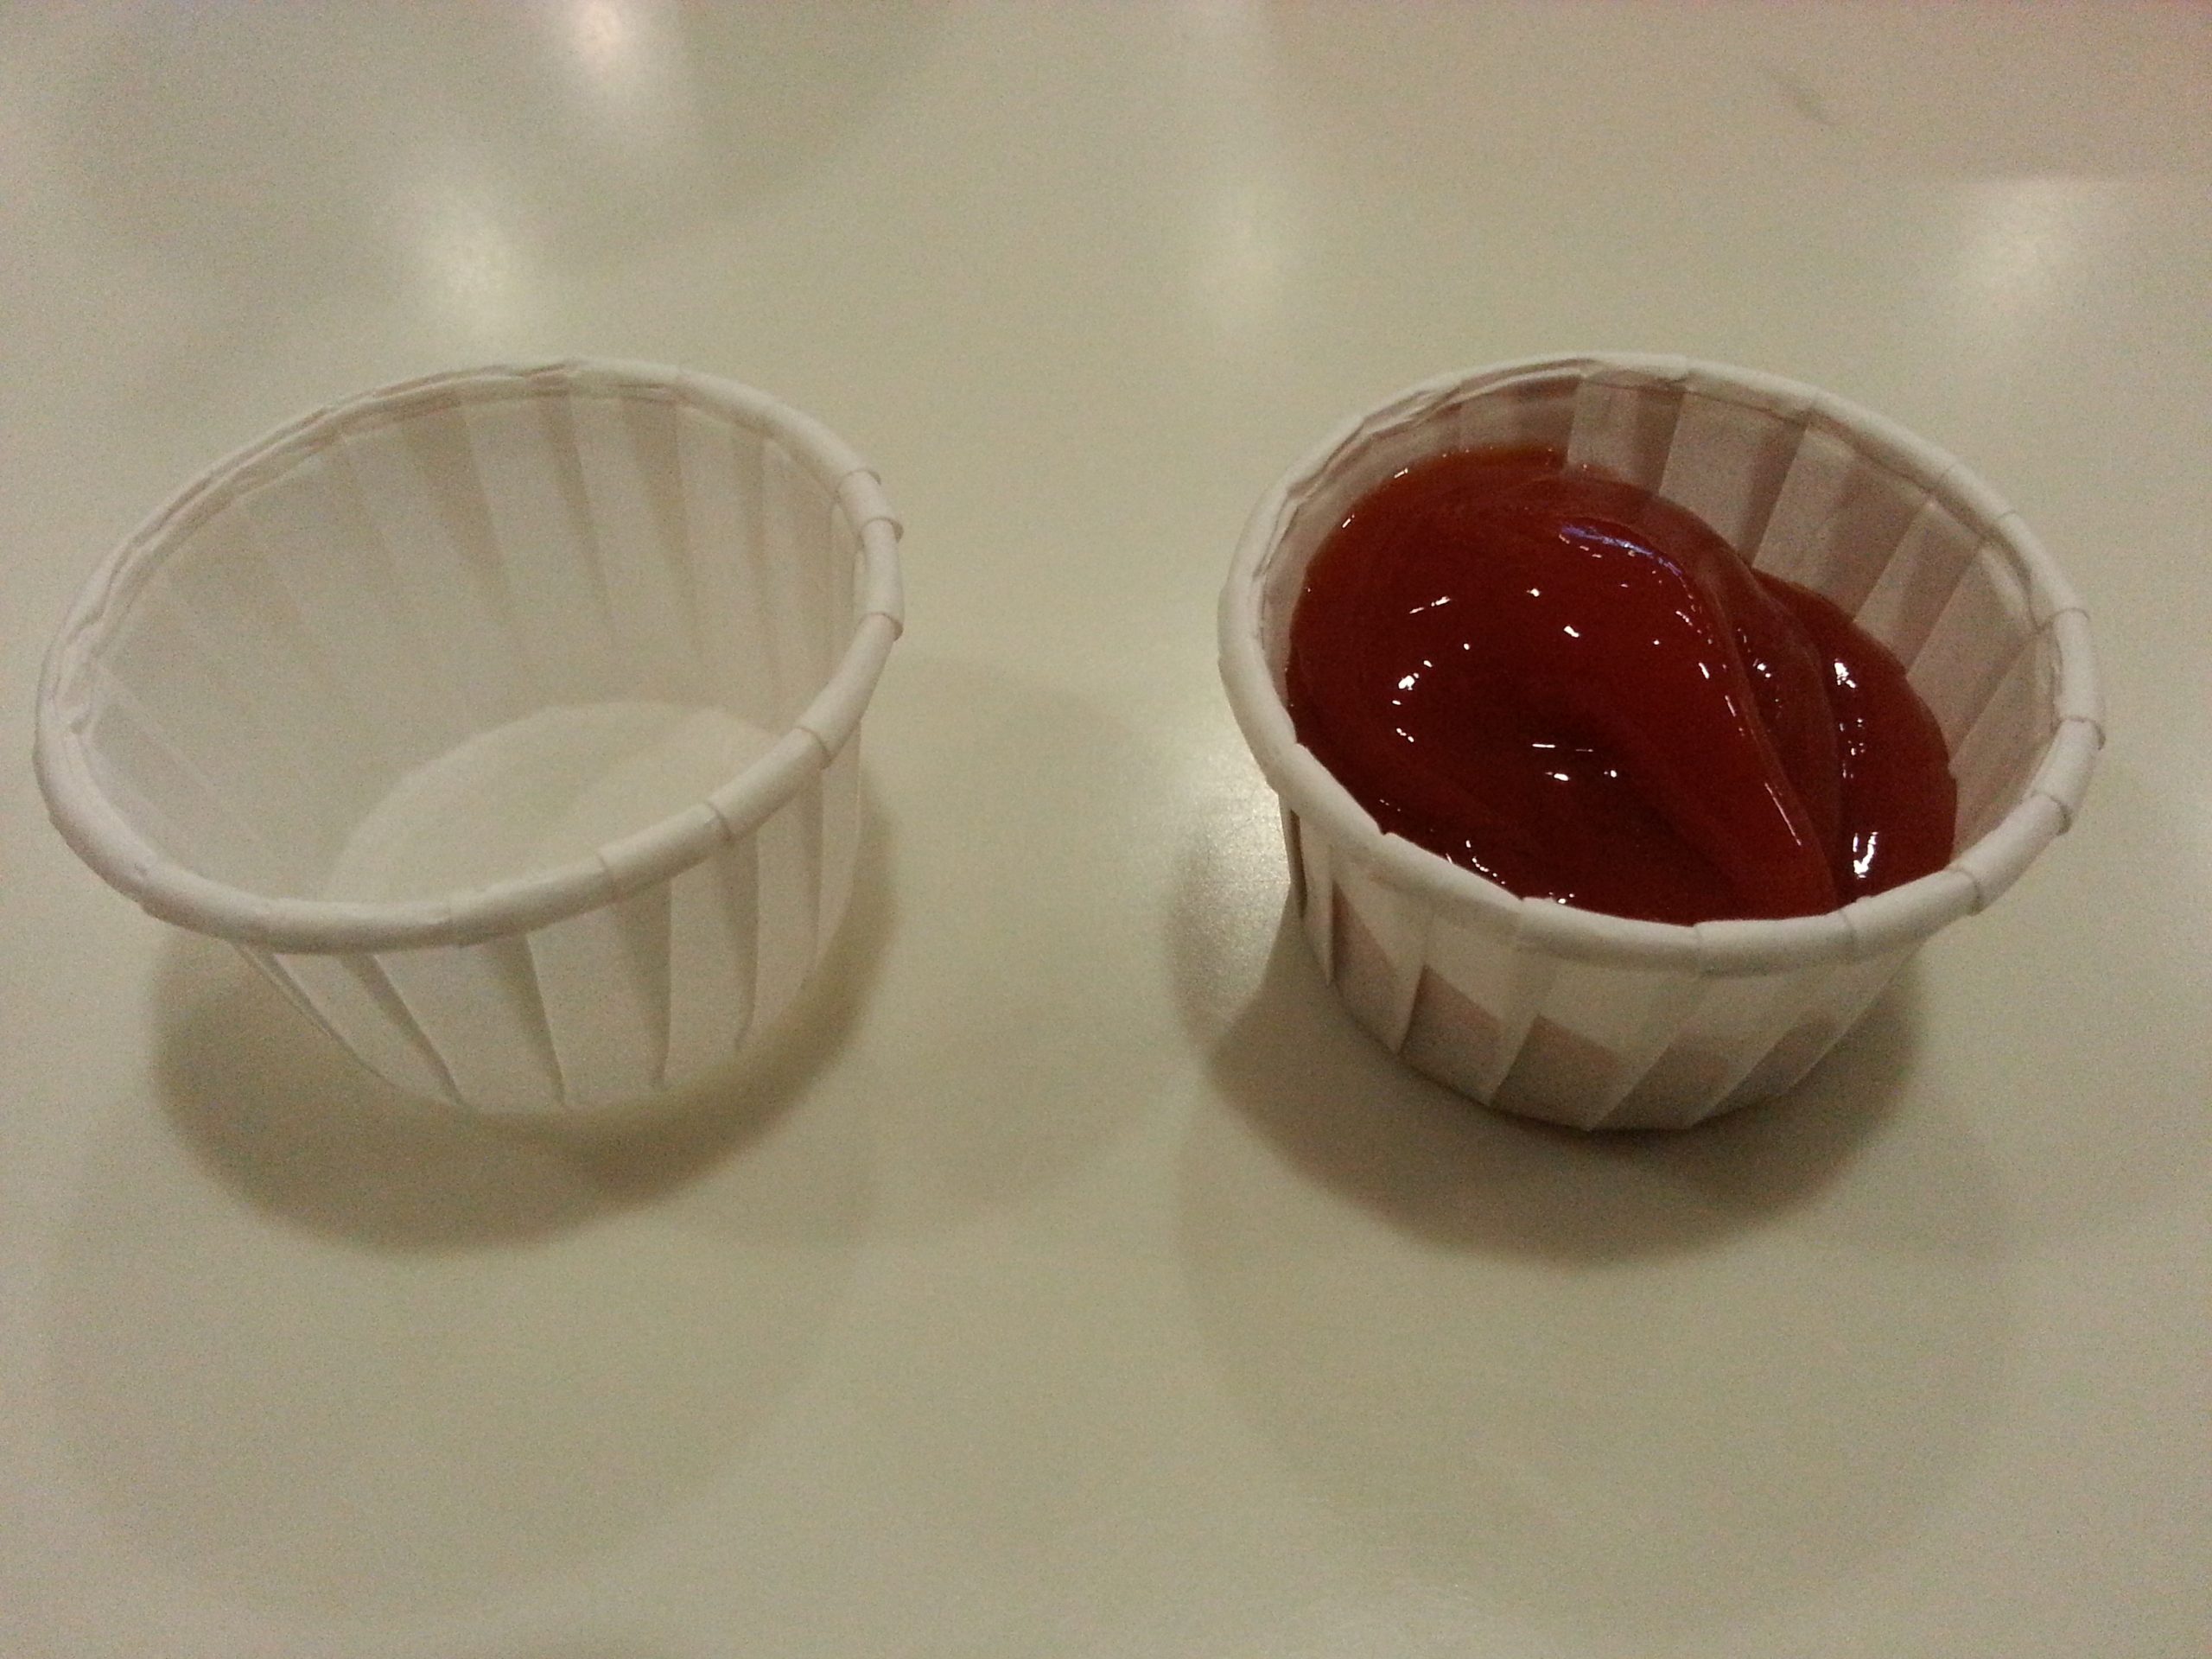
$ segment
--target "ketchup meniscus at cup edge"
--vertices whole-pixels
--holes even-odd
[[[1298,737],[1382,828],[1528,896],[1631,918],[1675,923],[1815,914],[1940,868],[1952,854],[1956,791],[1941,731],[1893,656],[1821,595],[1756,571],[1695,515],[1639,487],[1567,464],[1554,448],[1453,451],[1419,461],[1363,497],[1313,558],[1293,619],[1287,697]]]

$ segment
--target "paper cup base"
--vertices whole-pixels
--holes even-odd
[[[1477,1102],[1504,1112],[1590,1131],[1681,1128],[1777,1096],[1800,1082],[1864,1014],[1911,956],[1905,949],[1784,982],[1649,972],[1557,961],[1543,950],[1419,918],[1418,904],[1358,871],[1286,815],[1286,837],[1301,929],[1319,967],[1358,1026],[1417,1071]],[[1480,1002],[1459,987],[1485,988]],[[1448,979],[1429,964],[1449,961]]]

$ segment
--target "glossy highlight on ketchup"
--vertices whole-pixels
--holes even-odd
[[[1635,486],[1567,466],[1555,448],[1532,447],[1444,454],[1415,464],[1363,498],[1313,559],[1293,620],[1287,675],[1288,708],[1299,737],[1382,828],[1528,896],[1637,918],[1676,923],[1815,914],[1939,869],[1951,855],[1956,791],[1940,730],[1891,655],[1821,595],[1756,572],[1696,516]]]

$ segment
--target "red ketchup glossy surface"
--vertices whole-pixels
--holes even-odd
[[[1446,454],[1419,463],[1363,499],[1313,559],[1293,620],[1287,702],[1300,739],[1383,828],[1496,880],[1513,893],[1620,915],[1673,923],[1815,914],[1940,868],[1952,853],[1955,791],[1941,732],[1890,653],[1820,595],[1755,572],[1700,519],[1635,486],[1566,467],[1557,451],[1536,448]]]

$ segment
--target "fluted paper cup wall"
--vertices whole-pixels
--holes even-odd
[[[1318,959],[1358,1023],[1419,1071],[1497,1108],[1582,1128],[1682,1127],[1787,1090],[1853,1025],[1923,940],[1997,899],[2075,816],[2102,740],[2102,717],[2084,613],[2064,578],[2014,512],[1957,461],[1877,416],[1800,384],[1681,359],[1603,354],[1522,360],[1426,383],[1351,423],[1293,469],[1255,508],[1237,552],[1219,613],[1224,680],[1240,726],[1281,803],[1294,902]],[[1891,649],[1942,726],[1958,786],[1957,854],[1944,870],[1817,918],[1676,925],[1622,919],[1515,895],[1396,836],[1388,836],[1297,741],[1283,701],[1289,626],[1308,562],[1360,496],[1416,459],[1441,450],[1529,443],[1557,445],[1569,460],[1642,486],[1695,512],[1762,569],[1820,591]]]
[[[157,917],[232,941],[330,1035],[400,1088],[493,1114],[625,1107],[708,1072],[791,1001],[838,923],[850,888],[859,818],[858,723],[900,626],[896,526],[874,474],[827,429],[766,396],[718,379],[641,365],[572,362],[446,374],[368,393],[286,426],[217,467],[159,511],[96,574],[53,646],[41,689],[35,760],[56,826],[93,868]]]

